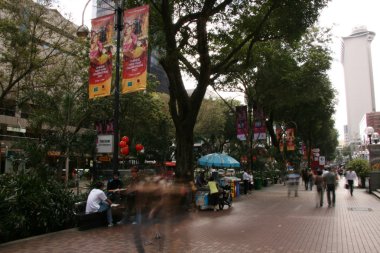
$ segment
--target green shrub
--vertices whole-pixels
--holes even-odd
[[[358,177],[363,178],[369,175],[367,174],[371,171],[370,166],[368,161],[364,159],[354,159],[348,163],[347,168],[350,168],[355,171],[358,176]]]
[[[6,174],[0,175],[0,243],[45,233],[56,231],[74,226],[74,219],[73,208],[76,198],[73,192],[66,189],[63,184],[58,182],[54,177],[50,177],[44,178],[33,172],[22,172],[15,174]]]

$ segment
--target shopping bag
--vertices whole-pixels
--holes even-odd
[[[347,182],[345,185],[345,189],[349,189],[349,184]]]

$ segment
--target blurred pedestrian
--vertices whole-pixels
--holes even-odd
[[[291,170],[287,176],[288,195],[289,198],[290,196],[292,191],[294,191],[294,196],[297,197],[298,197],[298,189],[300,176],[297,172],[292,170],[292,172]]]
[[[308,190],[309,182],[308,172],[305,168],[303,169],[302,169],[301,173],[303,182],[305,187],[305,190]]]
[[[324,186],[324,183],[322,175],[322,170],[318,170],[314,181],[317,189],[316,202],[316,207],[322,207],[323,205]]]
[[[315,178],[314,180],[314,175],[311,169],[309,169],[308,172],[308,177],[309,187],[308,187],[311,192],[314,184]]]
[[[347,183],[348,183],[351,196],[353,196],[354,180],[358,179],[357,178],[357,175],[355,171],[353,171],[351,167],[349,168],[348,169],[348,173],[347,171],[345,176],[347,181]]]
[[[137,203],[138,186],[141,182],[138,172],[138,168],[135,166],[131,168],[131,176],[127,182],[126,186],[125,195],[126,209],[123,215],[122,221],[121,219],[118,223],[119,224],[124,224],[128,223],[129,219],[131,216],[135,216],[135,220],[131,224],[136,224],[140,222],[141,220],[141,211],[138,206]]]
[[[333,172],[331,167],[329,167],[328,170],[328,172],[323,175],[324,182],[326,190],[328,203],[328,207],[335,206],[335,190],[337,182],[337,177],[335,173]]]

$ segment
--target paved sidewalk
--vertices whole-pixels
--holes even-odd
[[[355,253],[360,252],[373,253],[380,252],[380,200],[361,189],[355,189],[353,197],[343,188],[343,179],[337,191],[336,207],[328,208],[326,204],[321,208],[315,208],[315,192],[300,190],[297,198],[293,197],[287,198],[286,186],[280,185],[274,185],[241,197],[234,203],[232,208],[221,212],[203,211],[191,213],[187,217],[163,223],[161,229],[163,236],[160,240],[152,239],[153,244],[144,246],[140,245],[140,235],[137,225],[126,225],[109,228],[100,228],[84,231],[73,229],[27,239],[0,245],[0,253],[20,253],[31,252],[39,253],[110,252],[114,253],[121,252],[244,252],[303,252],[307,253],[320,252]]]

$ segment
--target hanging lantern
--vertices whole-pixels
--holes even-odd
[[[127,136],[123,136],[121,140],[125,142],[127,145],[129,142],[129,138]]]
[[[124,147],[120,150],[121,154],[126,155],[130,154],[129,153],[129,148],[130,147],[126,146]]]
[[[120,141],[119,143],[119,147],[122,148],[126,147],[127,145],[128,144],[124,141]]]
[[[136,144],[136,146],[135,147],[137,152],[139,152],[144,149],[143,145],[141,144]]]

